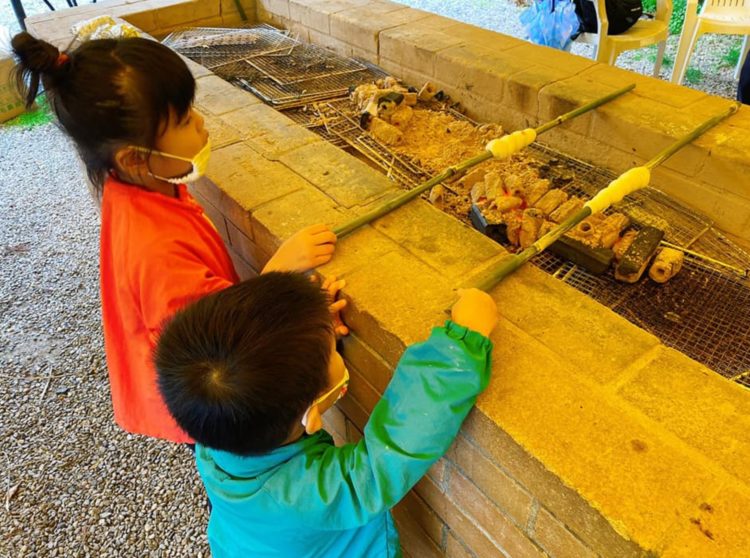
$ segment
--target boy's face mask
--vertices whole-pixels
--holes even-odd
[[[210,139],[209,138],[203,148],[191,159],[155,150],[149,150],[144,148],[136,147],[137,150],[157,154],[164,157],[190,162],[192,166],[192,171],[183,176],[170,178],[159,176],[149,172],[149,174],[155,178],[174,184],[190,183],[195,181],[205,175],[210,157],[211,151]]]
[[[303,426],[307,427],[308,415],[311,407],[327,402],[326,410],[331,407],[346,394],[349,381],[349,374],[348,369],[344,368],[344,375],[341,381],[323,395],[316,399],[305,412],[301,422]]]

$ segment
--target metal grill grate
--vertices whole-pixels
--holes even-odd
[[[286,33],[264,24],[247,28],[193,28],[176,32],[171,34],[163,40],[164,44],[209,69],[213,69],[217,67],[253,57],[268,55],[278,52],[288,51],[301,43]]]
[[[651,225],[664,229],[666,241],[696,254],[687,253],[683,271],[665,285],[659,285],[647,279],[633,285],[617,282],[611,271],[603,275],[594,275],[546,251],[533,259],[532,263],[551,275],[593,298],[638,326],[660,338],[664,344],[680,351],[724,376],[750,388],[750,351],[743,349],[750,326],[750,283],[746,277],[750,266],[750,256],[715,229],[709,220],[653,188],[647,188],[632,195],[613,209],[628,214],[636,226]],[[396,182],[409,189],[429,178],[426,172],[395,154],[360,128],[353,118],[354,108],[347,99],[318,105],[305,117],[325,113],[338,115],[333,125],[312,127],[318,133],[344,142],[375,163]],[[588,199],[616,178],[614,174],[557,152],[536,142],[527,151],[540,168],[552,167],[568,172],[572,179],[558,186],[569,193]],[[453,117],[469,119],[452,110]],[[394,161],[400,161],[398,172],[394,172]]]
[[[256,56],[247,60],[250,64],[262,71],[265,75],[280,85],[286,85],[317,80],[362,71],[367,69],[363,64],[353,59],[349,59],[337,56],[325,49],[312,45],[300,43],[284,51],[262,56]]]
[[[251,92],[270,104],[281,110],[321,100],[347,96],[350,87],[375,80],[386,75],[382,70],[366,62],[342,57],[320,47],[303,43],[283,32],[266,25],[245,28],[229,29],[207,28],[197,28],[176,32],[166,38],[163,42],[178,52],[203,65],[221,77]]]

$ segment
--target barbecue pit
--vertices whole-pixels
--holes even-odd
[[[684,270],[666,284],[656,284],[645,277],[633,285],[616,281],[611,270],[599,276],[549,252],[538,255],[532,263],[554,277],[584,293],[660,339],[664,344],[679,350],[726,377],[750,388],[750,352],[743,349],[746,332],[750,330],[750,255],[721,232],[711,220],[651,187],[628,197],[614,209],[629,216],[635,228],[652,225],[665,231],[664,243],[685,252]],[[322,48],[299,41],[289,33],[264,24],[242,29],[198,28],[180,31],[167,37],[163,42],[238,86],[247,89],[300,124],[312,130],[330,142],[366,160],[403,188],[410,189],[431,177],[437,169],[428,159],[416,160],[384,144],[360,125],[358,108],[348,95],[354,87],[386,77],[387,73],[371,63],[341,56]],[[615,174],[564,154],[538,142],[507,164],[532,167],[567,193],[587,200],[615,178]],[[470,193],[456,184],[447,186],[444,210],[469,225]],[[444,99],[421,104],[418,109],[450,117],[450,121],[467,123],[476,129],[483,125],[464,116],[459,107]],[[484,147],[479,143],[471,147],[478,154]]]

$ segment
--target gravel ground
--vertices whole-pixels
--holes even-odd
[[[393,0],[402,4],[432,12],[516,37],[525,38],[525,32],[519,21],[519,15],[525,8],[519,5],[513,0]],[[694,83],[683,83],[687,86],[719,96],[735,99],[737,94],[737,80],[733,78],[734,67],[727,64],[723,59],[730,50],[741,46],[741,36],[704,35],[699,41],[691,58],[689,68],[693,68]],[[618,58],[616,66],[651,76],[656,57],[656,46],[625,52]],[[675,35],[668,38],[665,60],[673,62],[677,49],[679,36]],[[571,53],[593,59],[593,46],[573,43]],[[671,76],[672,66],[671,63],[663,65],[660,74],[661,79],[669,80]]]
[[[186,448],[124,433],[114,426],[103,350],[98,287],[98,214],[86,191],[85,181],[65,137],[52,123],[28,129],[0,125],[0,425],[0,557],[77,557],[207,556],[205,494],[194,467],[193,459]]]

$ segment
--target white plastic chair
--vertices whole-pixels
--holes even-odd
[[[692,52],[700,36],[707,33],[745,35],[741,56],[735,72],[735,79],[738,79],[741,68],[750,48],[750,42],[747,38],[750,34],[750,0],[706,0],[699,15],[697,11],[698,0],[687,0],[686,12],[671,80],[676,83],[682,83],[687,69]]]
[[[620,35],[608,35],[609,24],[606,11],[605,0],[589,0],[594,2],[598,23],[598,33],[582,33],[576,40],[581,42],[595,45],[595,59],[599,62],[614,65],[619,55],[624,51],[642,48],[655,44],[659,44],[653,75],[658,77],[662,63],[669,30],[669,22],[672,12],[672,0],[657,0],[657,9],[654,19],[639,19],[635,25]]]

